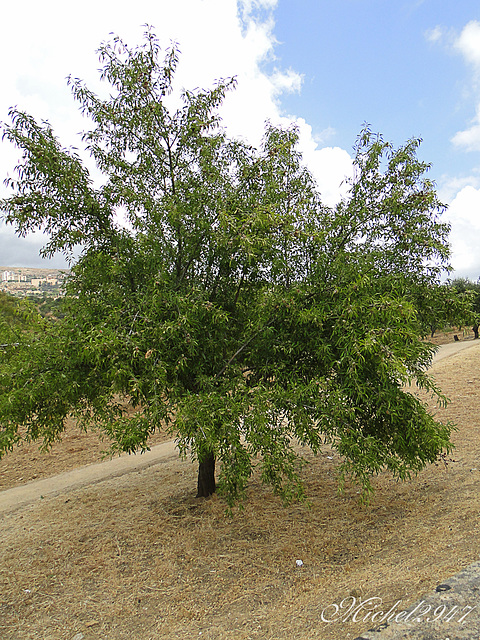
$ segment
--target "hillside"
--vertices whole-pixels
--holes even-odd
[[[470,347],[435,364],[431,372],[452,402],[447,408],[435,408],[443,419],[457,422],[455,455],[427,468],[410,481],[401,484],[384,472],[375,479],[376,494],[369,506],[360,505],[356,486],[349,485],[341,496],[336,491],[335,465],[339,458],[327,448],[317,457],[305,453],[309,463],[303,472],[311,508],[298,505],[286,507],[253,476],[244,510],[229,519],[218,495],[206,500],[194,499],[196,468],[187,461],[166,457],[155,465],[117,477],[111,477],[54,497],[44,496],[26,506],[4,513],[0,521],[0,636],[6,640],[73,640],[149,640],[167,638],[218,640],[352,640],[371,626],[369,620],[334,617],[335,606],[346,608],[356,599],[378,598],[387,612],[398,600],[401,611],[446,579],[478,559],[480,491],[478,415],[480,411],[479,386],[480,341]],[[22,445],[0,462],[3,487],[15,487],[47,475],[100,459],[101,442],[91,449],[93,435],[74,432],[48,454],[40,454],[36,445]]]
[[[21,296],[34,295],[46,293],[51,296],[57,296],[62,294],[62,287],[65,276],[69,273],[68,269],[31,268],[27,267],[20,267],[0,266],[0,289],[16,296]]]

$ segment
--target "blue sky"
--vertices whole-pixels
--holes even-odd
[[[480,269],[480,2],[471,0],[444,2],[437,0],[178,0],[138,0],[134,3],[109,0],[86,0],[76,5],[58,0],[23,0],[20,10],[11,4],[1,11],[0,40],[2,87],[0,98],[0,120],[7,120],[8,107],[15,105],[51,122],[62,143],[80,145],[77,133],[86,127],[64,81],[68,73],[82,78],[95,90],[102,90],[98,82],[96,47],[114,31],[131,45],[141,40],[144,23],[151,24],[166,47],[172,39],[179,42],[182,54],[178,75],[178,87],[210,86],[218,77],[238,76],[238,90],[226,100],[222,116],[229,131],[258,145],[266,119],[278,123],[296,122],[301,132],[301,149],[316,178],[326,203],[332,204],[342,196],[341,179],[351,171],[352,148],[364,121],[397,146],[414,136],[424,139],[418,155],[432,164],[430,176],[436,181],[439,195],[450,206],[446,217],[451,223],[454,274],[478,279]],[[38,259],[40,236],[17,240],[11,230],[0,226],[0,264],[15,266],[48,266]],[[0,144],[0,178],[10,174],[17,155],[6,143]],[[51,266],[64,264],[59,258]]]
[[[413,136],[423,137],[422,153],[426,160],[434,161],[436,176],[451,172],[454,161],[456,172],[469,171],[472,158],[461,150],[453,149],[449,139],[475,115],[475,101],[471,99],[471,72],[452,42],[470,20],[480,20],[480,2],[447,2],[404,0],[391,2],[383,0],[338,0],[334,2],[280,0],[275,13],[275,34],[280,43],[276,51],[280,63],[292,67],[304,75],[301,93],[284,97],[282,103],[286,111],[305,118],[316,131],[329,130],[331,135],[324,138],[327,143],[350,149],[363,122],[367,122],[397,144]],[[432,41],[432,33],[439,27],[443,35]]]

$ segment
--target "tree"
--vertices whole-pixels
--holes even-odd
[[[479,339],[480,315],[480,283],[476,282],[472,282],[467,278],[457,278],[452,281],[452,286],[459,294],[463,296],[468,308],[468,310],[466,322],[472,324],[472,329],[474,333],[474,339]]]
[[[20,323],[20,319],[18,313],[18,301],[13,297],[2,291],[0,291],[0,341],[5,342],[14,341],[18,336],[18,326]]]
[[[469,323],[471,312],[471,300],[452,285],[448,283],[436,283],[432,285],[422,286],[414,289],[412,298],[416,309],[418,318],[421,326],[421,334],[423,338],[429,334],[433,338],[437,330],[449,327],[462,327]]]
[[[322,205],[313,179],[297,152],[298,131],[267,125],[261,149],[228,138],[219,121],[218,108],[235,81],[220,81],[211,91],[184,91],[179,109],[168,108],[177,64],[177,49],[170,49],[161,63],[159,44],[150,29],[143,44],[132,50],[117,38],[101,47],[102,78],[110,84],[111,96],[103,100],[77,80],[70,79],[73,94],[93,124],[82,138],[105,179],[97,188],[76,152],[61,147],[49,125],[17,110],[11,110],[12,125],[4,125],[4,135],[24,152],[17,179],[8,181],[14,193],[3,201],[4,218],[22,235],[41,227],[51,235],[43,253],[82,251],[67,282],[65,318],[48,324],[26,350],[21,344],[0,372],[0,452],[9,451],[19,439],[17,424],[25,424],[28,438],[41,439],[47,448],[64,431],[66,415],[73,415],[85,429],[95,425],[112,439],[112,452],[146,450],[151,433],[166,423],[181,451],[199,462],[198,496],[208,496],[216,489],[215,464],[220,461],[219,488],[230,506],[243,496],[254,467],[260,466],[261,477],[286,499],[303,498],[296,442],[309,446],[316,454],[328,442],[342,455],[341,479],[351,476],[370,492],[370,476],[385,468],[404,479],[450,448],[450,424],[440,424],[404,385],[412,382],[445,400],[425,371],[435,348],[418,340],[419,320],[409,296],[418,283],[434,282],[448,258],[447,227],[438,219],[443,208],[430,181],[422,176],[429,167],[416,159],[417,140],[396,150],[366,127],[357,141],[354,176],[348,197],[332,210]],[[127,413],[117,397],[127,398],[137,411]],[[121,210],[126,224],[118,224],[117,212]]]
[[[16,343],[20,340],[23,334],[28,334],[37,329],[41,321],[40,317],[35,308],[27,300],[20,300],[9,294],[0,290],[0,348],[5,349]]]

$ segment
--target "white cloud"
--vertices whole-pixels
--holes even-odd
[[[453,201],[459,191],[468,186],[476,188],[480,187],[480,168],[478,169],[474,169],[470,175],[453,177],[446,175],[441,176],[437,192],[441,201],[444,203],[449,203]]]
[[[239,4],[244,16],[250,16],[254,10],[261,9],[273,10],[278,4],[278,0],[240,0]]]
[[[313,137],[315,141],[318,145],[322,145],[326,143],[326,141],[330,139],[335,136],[337,132],[334,128],[329,126],[314,135]]]
[[[432,43],[436,43],[442,40],[445,34],[445,32],[444,28],[438,25],[432,29],[427,30],[425,33],[425,37],[428,41]]]
[[[300,146],[302,150],[304,159],[310,169],[314,175],[320,191],[322,202],[330,207],[334,205],[347,193],[346,177],[352,177],[353,173],[352,159],[346,151],[338,147],[319,147],[312,133],[312,128],[304,119],[298,118],[296,122],[299,128],[300,140]]]
[[[473,20],[466,25],[454,42],[454,47],[463,57],[466,62],[473,67],[472,85],[478,90],[480,82],[480,22]],[[465,149],[467,151],[476,151],[480,150],[480,97],[477,96],[476,116],[472,121],[470,126],[464,130],[457,132],[452,138],[452,142],[456,147]]]
[[[276,70],[270,77],[275,94],[290,93],[299,93],[303,82],[303,77],[292,69],[289,69],[284,72]]]
[[[472,19],[464,28],[455,43],[455,47],[463,56],[466,61],[475,67],[476,71],[480,71],[480,22]]]
[[[451,140],[454,145],[462,148],[468,151],[480,151],[480,123],[476,123],[469,128],[465,130],[457,132],[452,138]]]
[[[480,190],[470,186],[466,186],[459,191],[451,203],[446,216],[452,225],[450,240],[452,247],[452,256],[451,261],[456,276],[469,277],[476,280],[480,273],[480,254],[479,247],[480,227]]]
[[[461,276],[477,279],[480,273],[480,252],[479,248],[480,226],[480,167],[469,170],[471,174],[458,177],[444,176],[440,179],[439,195],[441,200],[450,205],[444,217],[451,222],[452,228],[450,236],[452,251],[451,262],[456,276]],[[476,95],[476,115],[465,129],[457,132],[451,139],[452,144],[459,149],[467,151],[480,151],[480,22],[473,20],[465,25],[460,34],[449,28],[437,26],[425,34],[427,40],[433,43],[441,42],[451,51],[460,53],[471,69],[469,96]]]

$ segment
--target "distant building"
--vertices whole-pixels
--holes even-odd
[[[37,288],[41,286],[39,285],[46,283],[46,278],[32,278],[31,281],[32,286],[37,287]]]

